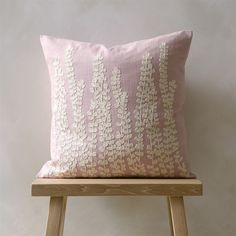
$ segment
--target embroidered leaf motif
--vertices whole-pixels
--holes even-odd
[[[121,74],[120,70],[116,67],[112,70],[111,85],[113,95],[115,99],[115,106],[117,109],[117,117],[119,118],[119,122],[117,124],[118,128],[119,126],[119,131],[116,132],[116,136],[115,147],[116,148],[115,159],[112,165],[114,165],[112,169],[116,170],[114,174],[121,175],[126,172],[125,162],[126,162],[125,158],[132,159],[134,159],[134,149],[133,144],[131,141],[132,134],[131,125],[131,115],[129,111],[128,110],[128,96],[127,92],[121,90]]]
[[[52,141],[55,147],[52,151],[58,159],[55,165],[50,166],[49,177],[72,177],[77,175],[79,170],[80,176],[92,177],[97,176],[104,177],[123,176],[127,173],[136,176],[151,176],[174,177],[176,166],[183,175],[187,175],[187,170],[181,155],[174,115],[174,100],[176,88],[176,80],[168,80],[168,47],[164,42],[160,45],[159,68],[159,81],[155,80],[155,72],[152,56],[148,53],[143,54],[140,70],[140,75],[137,87],[135,109],[131,112],[128,108],[128,93],[121,88],[122,78],[120,69],[116,67],[113,68],[109,84],[103,59],[103,55],[99,54],[95,57],[92,67],[92,83],[87,89],[92,95],[88,112],[83,112],[83,101],[85,82],[81,79],[76,78],[73,62],[74,48],[70,44],[65,51],[64,60],[65,64],[61,66],[61,61],[57,57],[53,63],[54,70],[53,87],[53,116],[52,129],[54,133]],[[112,105],[114,105],[117,121],[112,124]],[[71,111],[70,123],[66,114]],[[164,110],[163,114],[158,114],[159,110]],[[114,124],[117,131],[113,132]],[[161,121],[164,127],[161,129]]]
[[[90,137],[89,151],[88,155],[97,156],[97,150],[99,150],[98,161],[98,170],[101,176],[107,177],[111,175],[109,167],[109,162],[113,160],[114,154],[114,137],[112,129],[111,120],[111,109],[110,94],[110,90],[107,83],[107,79],[105,75],[106,70],[103,61],[103,57],[100,53],[95,59],[93,63],[93,78],[91,86],[92,86],[91,92],[93,93],[93,97],[88,115],[90,121],[89,126],[92,128],[88,131],[93,131],[94,135]],[[99,149],[97,145],[99,140]]]
[[[164,113],[164,123],[165,127],[163,129],[163,139],[165,159],[167,164],[166,169],[170,173],[166,173],[170,176],[174,176],[174,162],[181,173],[181,174],[186,175],[187,171],[186,167],[184,163],[182,155],[180,155],[179,144],[176,127],[173,108],[174,104],[174,98],[176,87],[176,81],[172,80],[168,80],[168,46],[165,42],[160,45],[159,69],[160,76],[160,80],[159,84],[163,103]]]

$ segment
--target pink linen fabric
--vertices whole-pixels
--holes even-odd
[[[182,31],[157,37],[108,48],[103,45],[75,41],[45,36],[41,36],[41,42],[48,67],[51,81],[52,114],[51,133],[51,160],[44,164],[37,177],[54,178],[104,177],[144,177],[167,178],[193,178],[186,159],[186,138],[183,111],[184,97],[184,75],[185,65],[193,33],[189,31]]]

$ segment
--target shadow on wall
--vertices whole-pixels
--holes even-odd
[[[203,197],[191,202],[191,207],[188,209],[191,217],[193,232],[198,232],[200,228],[201,235],[221,235],[224,231],[231,230],[236,230],[235,224],[229,215],[232,210],[232,206],[236,204],[235,170],[236,138],[236,100],[233,93],[228,92],[222,87],[217,87],[212,80],[207,80],[193,78],[187,81],[186,94],[186,103],[185,107],[186,115],[186,121],[188,137],[188,150],[190,163],[193,171],[199,179],[203,181],[204,191]],[[211,212],[211,219],[207,218],[208,212]],[[221,224],[215,224],[215,222],[221,222]],[[194,82],[192,81],[198,81],[198,84]],[[198,218],[200,214],[202,217]]]
[[[188,149],[190,164],[194,167],[193,170],[198,175],[204,177],[210,172],[212,177],[216,178],[220,178],[219,169],[223,172],[223,168],[232,161],[234,161],[234,157],[236,152],[236,144],[233,138],[236,133],[236,102],[232,96],[222,90],[218,89],[212,84],[207,84],[205,83],[201,86],[192,85],[191,82],[187,82],[186,95],[185,113],[188,138]],[[194,77],[192,81],[197,81]],[[230,173],[230,168],[226,170]]]

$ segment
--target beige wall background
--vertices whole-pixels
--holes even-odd
[[[50,107],[50,85],[46,66],[39,41],[39,35],[44,34],[84,41],[104,43],[108,46],[151,37],[184,29],[193,29],[194,35],[186,70],[186,118],[189,141],[189,157],[193,170],[204,183],[204,197],[186,198],[186,205],[190,236],[235,236],[236,230],[236,97],[236,2],[232,0],[197,1],[183,0],[147,0],[143,1],[121,0],[84,1],[80,0],[40,0],[0,0],[0,235],[9,236],[43,236],[47,216],[48,198],[30,198],[30,185],[40,167],[49,157]],[[102,236],[139,236],[170,235],[168,224],[166,202],[164,198],[152,197],[80,197],[69,199],[65,229],[65,235]]]

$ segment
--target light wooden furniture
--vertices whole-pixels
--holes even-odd
[[[170,224],[172,236],[186,236],[188,235],[184,204],[183,196],[198,196],[202,195],[202,182],[196,179],[35,179],[32,184],[32,196],[50,196],[49,214],[47,227],[46,236],[62,236],[64,223],[67,197],[70,196],[124,196],[135,196],[139,195],[152,196],[167,196],[170,220]]]

